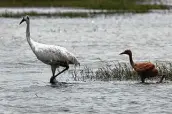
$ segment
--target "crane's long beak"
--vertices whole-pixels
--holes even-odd
[[[118,55],[126,54],[125,53],[125,52],[123,52]]]
[[[19,24],[23,23],[25,21],[24,18],[23,18]]]

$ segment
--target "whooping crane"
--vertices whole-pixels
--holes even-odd
[[[80,65],[80,64],[74,55],[68,51],[67,50],[66,48],[58,46],[50,45],[48,45],[36,42],[30,38],[30,21],[29,16],[24,16],[20,23],[20,24],[24,22],[25,21],[27,25],[26,30],[26,36],[28,43],[30,46],[33,52],[39,60],[46,64],[50,65],[51,66],[52,74],[53,75],[50,79],[50,83],[54,84],[56,80],[55,80],[57,76],[64,72],[65,71],[69,69],[69,64],[74,64],[75,66]],[[59,66],[64,67],[66,68],[64,69],[57,74],[55,75],[56,68],[59,68]]]

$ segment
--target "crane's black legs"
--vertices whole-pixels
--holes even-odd
[[[52,65],[51,68],[53,76],[50,78],[50,83],[55,83],[55,78],[52,78],[55,76],[56,66]]]
[[[55,72],[56,68],[55,66],[51,66],[52,71],[53,75],[50,79],[50,83],[54,84],[55,82],[55,78],[59,75],[70,68],[69,67],[68,65],[65,66],[66,68],[57,74],[55,76]]]
[[[160,79],[159,83],[163,83],[162,82],[165,77],[165,75],[162,75],[161,79]]]

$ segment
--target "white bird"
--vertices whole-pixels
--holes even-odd
[[[50,83],[54,84],[56,80],[55,79],[56,77],[65,71],[69,69],[69,64],[74,64],[75,66],[80,65],[80,64],[74,55],[68,51],[67,50],[66,48],[58,46],[52,45],[48,45],[40,43],[39,43],[35,41],[30,38],[30,21],[29,16],[24,16],[20,23],[20,24],[24,22],[25,21],[27,25],[26,30],[26,36],[28,43],[30,46],[33,52],[39,60],[46,64],[50,65],[51,66],[52,74],[53,75],[50,79]],[[62,71],[55,75],[56,68],[59,68],[59,66],[66,67]]]

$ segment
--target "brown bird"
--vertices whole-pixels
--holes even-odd
[[[132,58],[132,54],[131,50],[125,50],[124,52],[120,53],[120,55],[125,54],[127,54],[129,57],[130,63],[133,69],[137,72],[141,79],[141,82],[144,83],[146,78],[158,76],[158,71],[155,67],[155,65],[150,62],[136,63],[134,63]],[[159,82],[160,83],[161,83],[164,77],[164,75],[163,75]]]

